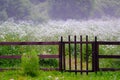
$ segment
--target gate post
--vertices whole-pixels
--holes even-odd
[[[59,69],[62,73],[63,72],[63,68],[61,67],[63,66],[62,63],[63,65],[62,60],[63,48],[63,37],[61,35],[61,40],[59,44]]]
[[[95,72],[95,42],[93,42],[92,45],[92,71]]]
[[[98,55],[99,51],[99,46],[97,42],[97,37],[95,37],[95,47],[94,45],[95,49],[94,56],[95,54],[94,58],[95,56],[94,60],[95,58],[95,73],[96,71],[96,74],[99,69],[99,59]]]

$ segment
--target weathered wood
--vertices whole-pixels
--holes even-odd
[[[52,71],[56,70],[59,71],[59,68],[40,68],[40,70],[48,71]],[[13,70],[20,70],[20,68],[0,68],[0,71]]]
[[[120,45],[120,41],[97,41],[97,44],[102,45]]]
[[[65,70],[65,72],[94,72],[91,70]]]
[[[2,55],[1,54],[0,59],[20,59],[21,57],[21,55]]]
[[[55,71],[53,70],[58,71],[59,71],[59,68],[40,68],[40,70],[49,71]]]
[[[94,45],[95,49],[95,70],[96,74],[99,68],[99,63],[98,60],[99,62],[98,54],[99,50],[98,52],[98,47],[99,45],[97,43],[97,37],[95,35],[95,44],[94,42],[95,46]]]
[[[68,44],[69,50],[69,70],[71,70],[71,43],[70,45],[71,40],[70,35],[68,36],[69,46]]]
[[[119,59],[120,57],[120,55],[100,55],[97,57],[102,58],[114,58],[115,60],[115,58]]]
[[[82,67],[83,66],[82,63],[83,62],[82,57],[82,43],[80,43],[80,70],[82,71],[83,70]],[[82,42],[82,34],[80,37],[80,42]],[[82,75],[82,72],[81,73]]]
[[[83,42],[79,41],[76,41],[76,44],[82,44],[80,43],[85,44],[86,44],[86,43],[86,42],[87,41],[81,41]],[[67,44],[71,43],[69,44],[74,44],[74,41],[69,41],[71,42],[65,41],[63,43]],[[93,41],[89,41],[87,42],[88,44],[91,44],[95,42]]]
[[[65,44],[63,44],[63,70],[66,70],[66,62],[65,51]]]
[[[100,71],[120,71],[120,68],[99,68]]]
[[[20,59],[21,57],[21,55],[2,55],[1,54],[0,59]],[[59,55],[37,55],[41,58],[59,58]]]
[[[62,60],[63,56],[62,58],[63,52],[63,48],[61,47],[63,47],[62,43],[63,41],[63,37],[61,35],[61,43],[59,45],[59,69],[62,73],[63,71],[63,70],[62,66],[63,68],[62,63],[63,63]]]
[[[77,51],[76,47],[77,48],[76,40],[76,36],[74,36],[74,52],[75,64],[75,71],[77,71],[77,54],[76,49]],[[77,72],[74,73],[77,74]]]
[[[60,44],[60,42],[0,42],[0,45],[56,45]]]
[[[95,58],[95,43],[93,43],[92,46],[92,70],[95,71],[95,61],[96,63]]]
[[[88,71],[88,55],[89,57],[88,52],[88,36],[86,36],[86,70]],[[88,74],[88,72],[86,72],[87,76]]]

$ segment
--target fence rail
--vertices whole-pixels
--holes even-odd
[[[56,42],[0,42],[1,47],[2,46],[7,45],[37,45],[58,45],[58,52],[60,52],[56,55],[38,55],[39,57],[44,59],[45,58],[58,58],[59,60],[59,68],[45,68],[42,70],[58,70],[64,72],[75,72],[76,75],[79,72],[81,72],[82,75],[83,72],[87,72],[85,73],[88,74],[88,72],[94,72],[98,73],[96,72],[100,70],[106,71],[110,70],[111,71],[120,70],[120,69],[108,68],[100,68],[99,65],[99,59],[101,58],[108,59],[106,58],[114,59],[112,58],[119,59],[120,59],[120,55],[100,55],[99,52],[99,47],[102,45],[120,45],[120,41],[97,41],[97,37],[95,37],[94,41],[89,41],[89,40],[88,36],[85,37],[85,41],[83,41],[83,37],[81,36],[79,36],[79,40],[77,36],[74,36],[74,38],[72,41],[71,36],[68,36],[68,41],[64,41],[63,37],[61,37],[61,40]],[[20,59],[21,57],[21,55],[0,55],[0,59],[7,59],[5,58],[14,59],[12,58],[16,59]],[[91,54],[89,51],[89,46],[91,46]],[[0,70],[10,70],[8,69],[1,69],[0,67]],[[92,58],[91,59],[89,58],[90,54]],[[85,45],[85,49],[83,48]],[[82,59],[85,58],[85,60]],[[91,62],[88,61],[90,60]],[[13,70],[15,69],[10,69]],[[67,55],[69,56],[66,56]]]
[[[2,55],[1,54],[0,59],[21,59],[21,55]],[[59,55],[38,55],[40,59],[49,58],[59,58]]]
[[[0,45],[59,45],[61,43],[59,42],[0,42]]]

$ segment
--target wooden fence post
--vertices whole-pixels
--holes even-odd
[[[96,71],[96,74],[99,69],[99,59],[98,55],[99,51],[98,48],[99,50],[99,44],[97,42],[97,37],[95,37],[95,73]]]
[[[69,44],[68,43],[69,51],[69,70],[71,70],[71,39],[69,34],[68,38]]]
[[[92,71],[95,72],[95,42],[93,42],[92,45]]]
[[[88,55],[89,57],[88,52],[88,36],[86,34],[86,73],[88,76],[88,57],[89,59]]]
[[[82,44],[82,34],[80,37],[80,65],[81,75],[82,73],[82,69],[83,71],[82,65],[83,67],[82,62],[83,62],[82,57],[83,59],[82,52],[82,48],[83,50],[82,46],[83,42]]]
[[[62,63],[63,65],[62,61],[63,49],[62,47],[63,43],[63,37],[61,35],[61,40],[59,46],[59,69],[62,73],[63,71],[62,65],[63,67]]]
[[[76,34],[74,37],[74,53],[75,65],[75,74],[77,74],[77,50],[76,52],[77,48],[76,50],[77,46],[76,39]]]

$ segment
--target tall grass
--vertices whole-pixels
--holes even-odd
[[[97,74],[93,73],[89,73],[89,75],[85,75],[85,74],[82,75],[78,73],[76,76],[75,73],[66,73],[68,72],[63,73],[55,71],[50,71],[52,72],[47,71],[49,72],[40,71],[40,75],[36,77],[26,76],[19,74],[19,72],[15,71],[8,71],[6,72],[0,72],[0,79],[3,80],[71,80],[69,79],[76,80],[119,80],[120,79],[120,75],[119,77],[120,73],[118,72],[98,72]]]

